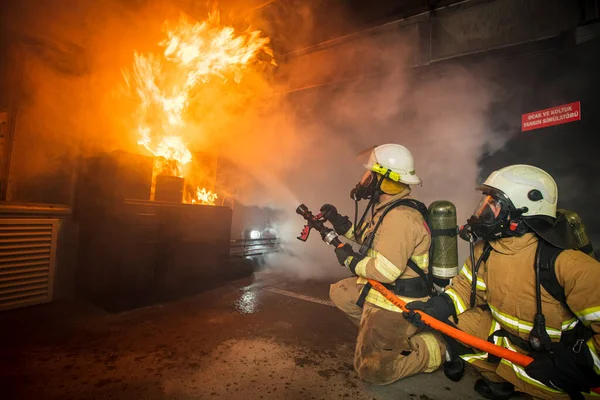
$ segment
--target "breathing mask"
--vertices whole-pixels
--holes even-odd
[[[353,200],[358,201],[365,199],[371,199],[374,197],[378,197],[377,194],[379,188],[381,184],[382,179],[379,179],[378,175],[371,171],[366,171],[362,178],[356,186],[350,191],[350,196]]]
[[[467,221],[467,225],[461,229],[460,237],[468,241],[471,234],[479,239],[490,240],[496,240],[504,237],[519,236],[523,235],[528,229],[526,225],[518,218],[528,209],[515,209],[510,200],[501,191],[491,191],[485,194],[474,214]]]
[[[364,232],[363,228],[364,228],[363,224],[369,212],[374,213],[374,206],[378,203],[382,193],[381,188],[382,183],[385,177],[372,171],[366,171],[359,183],[350,191],[350,196],[355,202],[355,213],[354,217],[355,235],[360,238]],[[362,215],[359,222],[358,217],[358,204],[360,200],[370,200]]]

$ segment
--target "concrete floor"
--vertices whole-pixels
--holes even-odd
[[[327,300],[327,282],[308,282],[290,285],[270,276],[236,281],[224,287],[179,301],[118,314],[109,314],[87,305],[70,302],[59,302],[0,314],[0,399],[7,399],[276,399],[411,399],[415,400],[450,399],[479,399],[472,389],[476,375],[469,372],[459,384],[447,380],[441,371],[409,378],[392,385],[381,387],[365,384],[358,380],[352,366],[356,328],[337,310],[329,305],[292,297],[289,292],[308,295]],[[290,292],[274,291],[270,288],[284,289]]]

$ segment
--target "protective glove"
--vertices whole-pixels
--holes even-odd
[[[347,216],[343,216],[339,214],[335,206],[328,204],[324,204],[320,209],[321,212],[326,219],[331,222],[332,225],[337,234],[342,235],[346,234],[350,229],[352,227],[352,223]]]
[[[572,346],[559,343],[553,343],[550,352],[533,352],[529,354],[535,360],[525,368],[525,372],[531,377],[554,389],[561,390],[569,394],[571,398],[580,399],[584,398],[581,392],[589,392],[590,388],[600,386],[600,376],[595,373],[593,359],[591,353],[582,338]]]
[[[344,266],[344,265],[348,266],[352,273],[355,274],[355,269],[358,262],[364,258],[364,257],[359,254],[355,252],[350,244],[345,244],[344,246],[334,249],[340,265]]]
[[[451,299],[447,294],[443,293],[443,294],[430,298],[426,302],[420,301],[415,301],[407,303],[405,307],[411,311],[407,312],[403,312],[403,316],[411,323],[419,328],[425,328],[426,324],[422,320],[420,314],[415,312],[417,310],[422,311],[432,317],[441,321],[445,321],[452,315],[456,324],[458,322],[454,305]]]

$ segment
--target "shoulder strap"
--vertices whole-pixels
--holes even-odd
[[[428,210],[424,203],[414,199],[401,199],[400,201],[400,205],[403,205],[414,209],[420,212],[423,218],[427,224],[429,224],[428,215]]]
[[[592,244],[590,241],[588,244],[578,249],[580,251],[593,257],[594,258],[596,258],[594,253],[594,249]]]
[[[407,266],[416,273],[429,285],[429,281],[428,274],[427,274],[411,259],[410,258],[407,262]]]
[[[477,272],[480,266],[481,262],[487,262],[488,259],[493,248],[490,243],[487,240],[484,245],[483,253],[482,254],[480,258],[481,261],[477,262],[475,269],[475,272]]]
[[[539,257],[536,257],[536,263],[534,267],[536,270],[539,262],[539,284],[536,288],[536,296],[541,296],[538,289],[541,285],[547,292],[565,308],[575,315],[568,305],[566,299],[564,289],[559,282],[556,273],[555,263],[559,255],[562,253],[563,249],[557,247],[540,238],[538,244],[538,249]],[[564,332],[561,338],[561,342],[572,343],[582,338],[587,341],[593,333],[590,328],[585,326],[581,323],[578,323],[575,329]],[[539,304],[541,299],[536,297],[536,302]],[[577,250],[583,251],[581,248]]]
[[[539,241],[540,251],[539,262],[540,284],[553,298],[561,303],[565,308],[569,309],[566,300],[564,289],[560,284],[556,275],[555,266],[556,259],[563,250],[551,244],[540,238]]]
[[[406,206],[414,209],[420,212],[425,221],[429,227],[427,207],[421,202],[417,200],[413,199],[400,199],[393,202],[386,207],[377,223],[374,228],[371,234],[373,238],[383,220],[389,211],[400,206]]]
[[[476,292],[477,288],[476,286],[478,277],[478,273],[480,266],[482,262],[487,262],[491,252],[493,249],[490,243],[486,241],[483,248],[482,254],[476,262],[474,266],[472,264],[471,278],[472,276],[470,299],[470,307],[473,308],[476,303]]]
[[[389,211],[400,206],[405,206],[418,210],[430,230],[428,219],[428,210],[424,203],[414,199],[400,199],[393,202],[386,207],[370,235],[370,242],[374,239],[376,233],[383,220]],[[430,292],[431,292],[432,288],[433,277],[431,271],[432,271],[431,267],[429,270],[429,274],[426,274],[413,260],[409,259],[407,263],[407,266],[421,277],[425,281]],[[430,245],[430,260],[431,258],[431,253],[433,245]],[[371,247],[372,243],[367,244]]]

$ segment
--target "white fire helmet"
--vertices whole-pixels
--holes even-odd
[[[556,183],[552,177],[542,169],[533,166],[520,164],[505,167],[492,173],[481,186],[477,189],[489,194],[494,194],[494,189],[499,191],[507,197],[516,209],[526,207],[527,211],[521,215],[527,217],[545,216],[556,218],[556,214],[558,191]]]
[[[385,144],[373,148],[368,154],[368,159],[364,165],[369,170],[385,176],[389,170],[388,178],[394,181],[410,185],[417,184],[421,184],[420,178],[416,175],[414,165],[414,159],[410,151],[404,146],[396,144]],[[364,157],[366,155],[364,152],[360,154]]]

